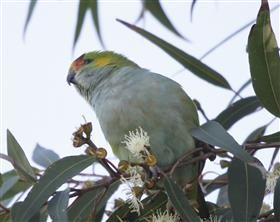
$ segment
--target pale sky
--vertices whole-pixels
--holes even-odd
[[[110,150],[109,144],[105,141],[93,111],[90,107],[66,81],[67,72],[70,64],[76,57],[85,52],[102,49],[93,28],[90,14],[88,12],[80,38],[73,53],[72,48],[77,12],[77,1],[39,1],[23,40],[23,28],[27,12],[29,1],[2,1],[1,4],[1,147],[1,153],[6,153],[6,128],[10,129],[24,150],[27,157],[33,163],[31,158],[33,149],[37,143],[48,149],[52,149],[62,157],[70,155],[77,155],[83,153],[84,148],[76,149],[72,147],[71,136],[74,130],[84,121],[82,116],[93,123],[93,129],[92,138],[96,145]],[[134,32],[115,21],[116,17],[133,24],[140,10],[140,1],[102,1],[99,14],[102,34],[107,49],[123,54],[143,67],[171,78],[180,83],[188,94],[199,101],[210,119],[214,118],[224,109],[233,95],[233,93],[205,82],[187,71],[174,75],[182,66],[157,47]],[[192,42],[187,42],[175,36],[159,24],[148,12],[145,16],[145,21],[137,24],[142,27],[198,58],[215,44],[257,16],[260,1],[197,1],[195,8],[192,22],[190,22],[190,2],[174,1],[164,1],[163,6],[166,12],[178,30]],[[250,27],[236,36],[202,61],[222,74],[236,91],[249,77],[249,68],[246,50],[247,38]],[[273,116],[264,110],[244,119],[233,126],[230,132],[237,141],[241,143],[254,129],[265,124],[271,120]],[[272,25],[279,45],[279,9],[271,14]],[[271,152],[260,152],[258,156],[267,166]],[[279,119],[268,128],[267,133],[272,133],[279,130]],[[11,168],[9,164],[1,160],[1,173]],[[222,172],[217,162],[211,164],[211,171]],[[245,97],[253,94],[252,88],[248,87],[241,95]],[[270,1],[270,8],[276,7],[278,1]],[[113,154],[109,152],[110,158],[114,160]],[[205,121],[201,117],[201,124]],[[217,176],[212,173],[211,177]]]

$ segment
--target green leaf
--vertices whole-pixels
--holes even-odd
[[[256,111],[261,105],[259,101],[256,96],[252,96],[250,97],[244,98],[234,103],[227,108],[218,115],[215,119],[215,121],[219,122],[225,129],[228,129],[234,124],[242,118]]]
[[[254,91],[262,104],[268,111],[277,116],[280,117],[280,63],[279,50],[276,39],[271,26],[270,19],[270,15],[268,3],[265,1],[263,1],[258,14],[256,23],[251,29],[248,40],[248,49],[250,69]]]
[[[89,2],[91,1],[85,0],[87,1],[80,0],[79,3],[78,14],[77,18],[77,22],[75,32],[74,38],[73,47],[74,48],[79,38],[82,27],[85,19],[85,15],[87,11],[89,8]]]
[[[231,208],[218,208],[218,209],[214,211],[211,215],[216,216],[216,218],[219,218],[218,222],[233,222],[233,219],[232,212]]]
[[[206,191],[206,192],[205,196],[209,194],[217,189],[219,189],[225,186],[228,180],[227,175],[227,173],[220,175],[215,178],[215,179],[210,182],[212,183],[204,183],[203,185]]]
[[[0,173],[0,189],[3,183],[2,173]],[[1,192],[0,191],[0,193],[1,193]]]
[[[209,55],[218,48],[227,42],[241,32],[245,30],[253,24],[254,24],[255,20],[256,19],[254,19],[250,21],[243,26],[239,28],[235,31],[222,40],[217,43],[203,54],[200,58],[200,61]],[[279,7],[279,5],[276,5],[275,7],[271,9],[271,12],[277,10]]]
[[[277,132],[275,133],[261,137],[260,139],[259,137],[259,141],[271,143],[274,142],[280,142],[280,132]]]
[[[47,212],[47,206],[43,206],[40,210],[41,211],[36,212],[28,222],[46,222],[47,220],[48,215]]]
[[[0,201],[8,200],[12,198],[17,194],[22,192],[28,189],[33,183],[26,181],[21,180],[18,176],[15,170],[12,170],[7,172],[2,175],[3,180],[3,184],[0,188]]]
[[[262,126],[256,129],[244,140],[243,144],[247,143],[248,142],[253,142],[258,141],[261,136],[264,135],[265,131],[267,127],[267,125],[263,126]]]
[[[164,192],[160,192],[158,195],[146,198],[142,201],[143,205],[144,205],[144,209],[141,211],[141,215],[135,220],[135,222],[139,222],[143,221],[153,214],[159,209],[165,206],[166,206],[168,198]]]
[[[242,148],[226,130],[217,122],[213,121],[209,121],[201,126],[192,130],[191,132],[193,136],[199,140],[200,140],[213,146],[217,146],[229,152],[230,152],[236,157],[246,162],[253,162],[253,160],[252,156]]]
[[[101,34],[99,22],[98,13],[98,1],[96,0],[91,0],[89,3],[89,7],[91,11],[92,17],[96,31],[97,34],[100,42],[104,49],[104,46],[105,48],[104,44]]]
[[[96,202],[98,198],[101,195],[106,191],[106,188],[104,187],[99,187],[97,188],[86,192],[79,196],[71,205],[68,209],[68,215],[69,221],[76,222],[80,221],[84,221],[86,218],[90,217],[90,214],[94,208]]]
[[[44,174],[40,179],[33,187],[20,207],[16,210],[15,217],[15,221],[28,221],[40,208],[47,200],[51,195],[53,193],[63,184],[69,179],[76,175],[84,169],[93,163],[96,159],[90,156],[82,155],[78,156],[69,156],[61,159],[55,162],[47,168]]]
[[[200,220],[191,206],[188,200],[185,195],[185,194],[180,188],[171,178],[167,177],[165,177],[163,181],[164,187],[166,190],[168,196],[172,204],[179,214],[184,222],[200,222]]]
[[[57,192],[54,196],[49,202],[48,205],[48,212],[53,222],[68,222],[68,219],[66,211],[68,205],[69,197],[69,193],[70,189],[68,188],[63,191]]]
[[[264,196],[266,183],[266,179],[259,170],[255,167],[249,165],[235,158],[232,162],[228,170],[228,175],[229,181],[228,190],[229,198],[233,213],[234,221],[251,222],[256,221],[258,217],[262,204]]]
[[[0,188],[0,200],[2,201],[6,199],[9,199],[7,198],[4,199],[5,194],[16,184],[18,180],[18,176],[16,175],[8,178],[6,178],[4,179],[3,183]]]
[[[191,8],[190,12],[191,16],[191,21],[193,16],[194,7],[197,1],[198,0],[192,0]]]
[[[24,35],[26,32],[27,28],[32,16],[36,5],[38,1],[36,0],[30,0],[28,11],[27,17],[25,22],[24,29]]]
[[[279,148],[280,150],[279,146],[278,148],[275,148],[273,154],[271,158],[270,164],[268,168],[268,171],[270,171],[274,163],[275,159],[277,156],[279,152]]]
[[[16,164],[14,164],[14,166],[17,171],[19,175],[23,180],[34,181],[35,181],[36,176],[33,169],[29,163],[28,160],[25,155],[23,150],[15,138],[9,130],[7,130],[7,138],[8,156],[11,157]]]
[[[172,32],[179,37],[184,38],[175,28],[167,16],[162,8],[160,3],[159,0],[152,0],[154,1],[148,0],[144,0],[144,5],[145,9],[149,11],[160,23]]]
[[[128,214],[130,210],[129,205],[128,203],[124,203],[124,204],[115,210],[114,211],[110,216],[106,222],[114,222],[119,220],[119,218],[123,218]]]
[[[37,144],[33,152],[33,153],[32,157],[33,161],[42,166],[46,168],[51,164],[60,158],[58,154],[57,154],[53,151],[49,149],[47,149],[43,147],[38,144]]]
[[[217,72],[194,57],[186,53],[165,41],[161,39],[149,32],[145,31],[145,30],[121,20],[117,19],[117,21],[118,21],[134,31],[138,33],[155,44],[177,61],[187,69],[189,70],[199,77],[213,84],[227,89],[231,89],[230,85],[229,84],[223,76]]]
[[[7,221],[11,222],[10,217],[10,212],[2,211],[0,213],[0,221],[3,222],[9,222]]]
[[[243,83],[239,89],[235,92],[235,94],[231,99],[229,103],[229,107],[231,105],[238,96],[240,96],[241,92],[252,82],[251,78],[249,79],[244,83]]]
[[[95,215],[104,207],[108,200],[118,187],[120,183],[121,182],[117,181],[112,184],[111,184],[107,190],[106,189],[105,187],[98,187],[84,193],[76,199],[68,209],[68,215],[69,221],[74,222],[83,221],[87,218],[88,218],[92,217],[90,216],[94,209]],[[94,220],[96,218],[92,218],[90,219]]]
[[[231,206],[230,205],[228,197],[228,185],[221,187],[221,189],[219,191],[216,203],[218,203],[216,204],[223,208],[227,208]]]
[[[278,177],[274,192],[274,198],[273,205],[274,209],[275,221],[280,221],[280,177]]]

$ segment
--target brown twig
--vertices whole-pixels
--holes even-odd
[[[0,208],[1,208],[6,212],[10,212],[10,209],[6,208],[5,206],[0,203]]]
[[[173,173],[178,166],[187,158],[194,154],[203,150],[203,148],[197,148],[195,149],[194,149],[185,153],[182,157],[178,159],[172,167],[169,172],[170,175],[173,174]]]
[[[119,178],[119,174],[118,170],[109,160],[105,159],[98,159],[98,161],[108,172],[112,177],[116,177]],[[93,150],[97,150],[97,146],[89,139],[86,139],[85,143],[90,146]],[[114,170],[111,168],[112,166],[114,169]],[[115,170],[117,171],[114,171]]]
[[[244,146],[246,150],[256,150],[270,148],[280,147],[280,142],[276,142],[272,143],[248,143],[244,145],[242,146]]]

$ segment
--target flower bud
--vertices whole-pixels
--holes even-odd
[[[128,169],[130,165],[128,161],[124,160],[122,160],[118,163],[118,167],[119,171],[124,172]]]
[[[89,122],[88,123],[81,125],[81,128],[86,135],[86,138],[89,139],[90,137],[90,135],[92,131],[92,124],[93,123]]]
[[[107,153],[106,149],[102,148],[97,148],[97,150],[95,152],[97,158],[102,159],[106,158],[107,154]]]
[[[156,165],[157,161],[156,157],[154,155],[150,154],[149,154],[146,159],[146,162],[148,166],[152,166]]]

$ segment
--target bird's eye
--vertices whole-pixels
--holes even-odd
[[[92,62],[92,60],[90,59],[84,59],[84,65],[86,65]]]

